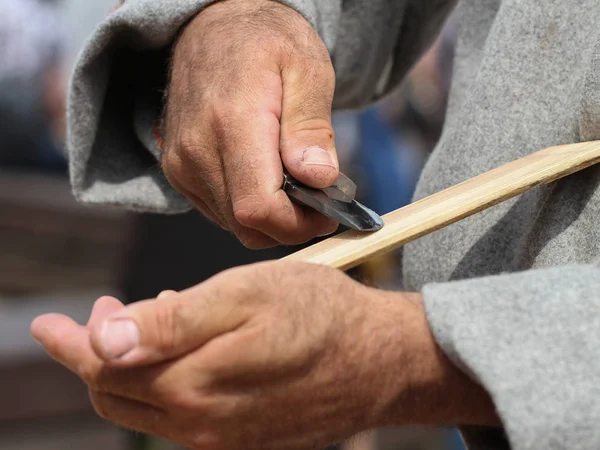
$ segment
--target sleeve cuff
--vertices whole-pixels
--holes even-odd
[[[513,449],[584,448],[598,448],[600,441],[597,424],[600,419],[600,389],[597,382],[600,369],[600,331],[600,268],[591,264],[537,270],[448,283],[427,285],[423,290],[424,302],[431,329],[439,345],[454,363],[489,392],[500,416]]]
[[[120,206],[143,212],[175,213],[188,211],[192,207],[187,199],[170,186],[160,169],[160,151],[154,130],[161,113],[163,92],[166,82],[171,43],[182,26],[213,0],[183,0],[171,1],[140,0],[125,3],[100,25],[86,43],[78,59],[71,81],[68,110],[68,141],[71,181],[75,197],[84,203]]]

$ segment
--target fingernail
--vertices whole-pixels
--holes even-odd
[[[136,348],[139,344],[139,330],[135,322],[129,319],[113,319],[105,321],[102,327],[101,336],[102,345],[105,355],[109,359],[117,359],[124,356]]]
[[[330,153],[321,147],[314,146],[308,148],[304,151],[302,160],[305,164],[314,165],[328,166],[336,168]]]

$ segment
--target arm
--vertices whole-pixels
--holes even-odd
[[[171,46],[179,30],[204,8],[212,4],[215,0],[183,0],[176,2],[165,0],[133,0],[125,3],[98,28],[83,49],[75,69],[70,90],[68,112],[68,146],[71,157],[71,175],[75,195],[83,202],[120,205],[139,210],[176,213],[188,210],[191,204],[167,182],[158,163],[161,153],[156,137],[156,126],[161,114]],[[313,25],[325,43],[332,57],[336,71],[337,85],[334,106],[338,108],[356,107],[374,101],[397,83],[436,35],[445,17],[455,2],[448,0],[428,2],[415,1],[365,0],[346,6],[342,0],[286,0],[281,2],[297,10]],[[388,63],[393,60],[393,70],[375,91]]]

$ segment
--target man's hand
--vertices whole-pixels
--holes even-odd
[[[334,184],[339,172],[331,121],[331,108],[335,83],[335,76],[328,51],[319,36],[302,16],[290,8],[272,0],[224,0],[206,8],[185,29],[175,46],[163,128],[164,138],[163,169],[171,184],[194,203],[207,217],[232,232],[249,248],[263,248],[280,244],[301,244],[315,237],[332,233],[338,228],[336,223],[314,211],[294,205],[281,189],[283,182],[283,164],[295,178],[318,189]]]
[[[436,346],[429,331],[418,295],[384,292],[361,285],[340,272],[325,267],[293,262],[277,262],[253,265],[228,271],[182,293],[166,293],[155,300],[144,301],[124,308],[110,298],[97,302],[89,327],[81,327],[66,317],[55,315],[41,316],[32,325],[32,333],[54,358],[79,375],[89,385],[92,402],[100,415],[123,426],[165,437],[193,449],[229,450],[246,449],[320,449],[369,428],[406,423],[496,423],[491,402],[485,393],[449,363]]]

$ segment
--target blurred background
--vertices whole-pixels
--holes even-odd
[[[115,0],[0,0],[0,448],[4,450],[61,450],[72,448],[126,450],[170,450],[178,448],[170,443],[123,431],[95,417],[82,383],[48,358],[27,331],[33,317],[43,312],[60,311],[84,323],[96,298],[109,293],[129,303],[154,296],[164,289],[182,289],[198,283],[228,267],[281,257],[299,248],[248,251],[231,236],[194,213],[177,216],[134,214],[110,209],[85,207],[76,203],[70,193],[67,164],[63,152],[65,133],[65,99],[68,77],[81,46],[96,25],[110,13]],[[402,87],[389,98],[367,110],[335,113],[334,122],[342,170],[358,183],[360,200],[381,214],[409,204],[420,170],[439,137],[443,121],[451,70],[455,35],[452,19],[436,44],[416,66]],[[354,441],[351,447],[360,450],[463,450],[460,438],[452,429],[409,428],[379,430]],[[359,267],[351,274],[359,280],[398,290],[399,254],[391,254]]]

